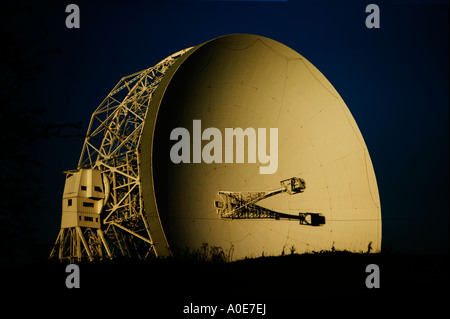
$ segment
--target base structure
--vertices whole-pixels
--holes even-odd
[[[77,169],[65,171],[66,179],[62,204],[62,220],[59,234],[50,255],[50,259],[69,260],[87,260],[91,261],[106,258],[131,258],[146,259],[152,256],[159,256],[154,246],[143,201],[140,165],[141,136],[152,96],[167,71],[178,58],[191,49],[189,48],[173,54],[152,67],[122,78],[92,114],[78,164]]]
[[[61,228],[54,246],[51,252],[50,258],[55,258],[57,253],[59,261],[67,260],[70,262],[86,260],[92,261],[97,260],[101,260],[105,258],[111,259],[112,255],[101,229],[95,229],[76,226],[78,227],[66,228]]]

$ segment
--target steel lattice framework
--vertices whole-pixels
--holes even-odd
[[[136,256],[142,260],[152,254],[156,255],[147,221],[143,204],[140,168],[140,150],[141,136],[148,108],[153,94],[168,68],[182,55],[191,48],[187,48],[170,56],[153,67],[122,78],[93,113],[90,122],[78,164],[78,169],[89,168],[101,170],[108,178],[110,186],[110,194],[102,213],[102,229],[109,247],[113,256]]]
[[[300,212],[296,215],[278,212],[255,204],[264,199],[281,194],[286,193],[292,195],[304,192],[306,185],[303,179],[296,177],[280,181],[281,187],[272,191],[264,192],[241,192],[219,191],[221,200],[214,202],[214,206],[217,208],[217,212],[221,218],[226,219],[277,219],[299,220],[300,225],[308,225],[317,226],[325,224],[325,218],[322,214],[307,212]]]

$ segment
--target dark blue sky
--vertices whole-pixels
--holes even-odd
[[[32,12],[23,12],[23,20],[15,20],[29,36],[46,31],[48,35],[42,47],[57,48],[62,52],[41,57],[43,68],[30,87],[30,99],[48,110],[45,116],[51,122],[82,121],[85,134],[92,112],[122,77],[152,66],[167,56],[181,49],[230,33],[252,33],[272,38],[292,48],[304,56],[322,72],[339,92],[352,113],[362,133],[372,158],[381,197],[383,225],[383,247],[391,247],[395,251],[421,253],[448,253],[449,245],[449,41],[448,1],[428,1],[426,5],[424,1],[364,1],[356,0],[334,1],[115,1],[51,1],[44,4],[32,3]],[[61,213],[60,205],[64,181],[63,170],[76,168],[83,138],[62,140],[49,140],[37,146],[38,159],[45,163],[41,169],[45,208],[35,220],[39,236],[44,241],[56,239]],[[81,29],[65,28],[65,7],[70,3],[78,3],[81,13]],[[368,3],[378,3],[381,13],[381,29],[367,29],[365,8]]]

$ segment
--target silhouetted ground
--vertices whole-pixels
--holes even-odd
[[[39,304],[37,311],[60,313],[65,310],[74,315],[114,313],[120,310],[150,318],[150,313],[160,312],[155,318],[163,318],[161,312],[172,318],[195,318],[210,317],[209,314],[190,316],[183,314],[183,306],[188,305],[214,305],[225,308],[231,303],[266,303],[266,318],[286,318],[296,314],[298,318],[318,314],[321,319],[325,313],[387,315],[394,310],[402,314],[414,314],[418,308],[430,311],[441,311],[447,307],[449,278],[448,273],[449,260],[448,255],[359,254],[343,252],[322,253],[248,259],[230,263],[212,263],[172,260],[153,260],[146,262],[136,262],[80,263],[80,289],[68,289],[65,285],[66,274],[65,270],[66,264],[54,263],[43,263],[11,270],[3,270],[2,296],[5,291],[8,297],[25,301],[27,305]],[[365,271],[367,264],[377,264],[380,269],[380,288],[368,289],[364,283],[368,275]],[[254,318],[262,315],[235,315],[222,312],[214,317],[235,318]],[[142,309],[148,309],[148,314],[142,313]]]

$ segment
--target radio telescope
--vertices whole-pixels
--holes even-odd
[[[279,255],[288,248],[301,252],[335,249],[378,252],[381,247],[381,216],[379,195],[374,171],[366,145],[354,119],[341,97],[324,76],[304,57],[281,43],[264,37],[246,34],[235,34],[221,37],[176,53],[151,68],[123,78],[93,113],[77,169],[66,172],[61,229],[50,257],[62,259],[91,259],[124,256],[168,256],[178,249],[197,249],[206,243],[229,252],[232,260],[263,255]],[[195,120],[201,120],[201,129],[214,128],[223,133],[228,128],[268,128],[278,128],[278,162],[274,174],[261,174],[260,168],[267,165],[260,162],[219,161],[208,162],[195,160],[196,154],[211,141],[195,132]],[[175,163],[170,159],[171,148],[176,143],[169,138],[174,128],[185,128],[192,137],[190,148],[192,162]],[[258,143],[258,148],[266,149],[266,145]],[[244,157],[251,156],[249,147]]]

